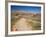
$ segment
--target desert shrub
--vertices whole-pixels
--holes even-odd
[[[32,30],[40,30],[41,29],[41,25],[38,21],[30,20],[32,19],[28,20],[30,19],[27,20],[28,24],[28,25],[32,26]]]
[[[21,18],[12,17],[11,20],[11,29],[14,24],[15,26],[15,23]]]
[[[37,22],[35,23],[34,21],[32,24],[32,30],[40,30],[41,28],[41,24]]]

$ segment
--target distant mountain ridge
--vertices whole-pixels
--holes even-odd
[[[24,11],[20,10],[16,10],[15,12],[12,12],[12,14],[16,15],[14,14],[26,15],[40,15],[41,17],[41,13],[36,13]]]

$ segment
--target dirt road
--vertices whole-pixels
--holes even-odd
[[[30,25],[29,27],[26,21],[26,18],[20,18],[20,20],[18,20],[16,24],[15,24],[18,31],[26,31],[31,30],[32,27]]]

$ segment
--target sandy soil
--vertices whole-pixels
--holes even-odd
[[[29,24],[27,23],[25,18],[20,18],[22,19],[18,20],[19,21],[15,24],[18,31],[24,31],[33,30],[31,29],[32,27],[27,25]]]

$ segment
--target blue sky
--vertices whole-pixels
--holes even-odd
[[[41,12],[41,7],[35,6],[23,6],[11,5],[11,11],[13,12],[17,10],[27,11],[28,12],[39,13]]]

